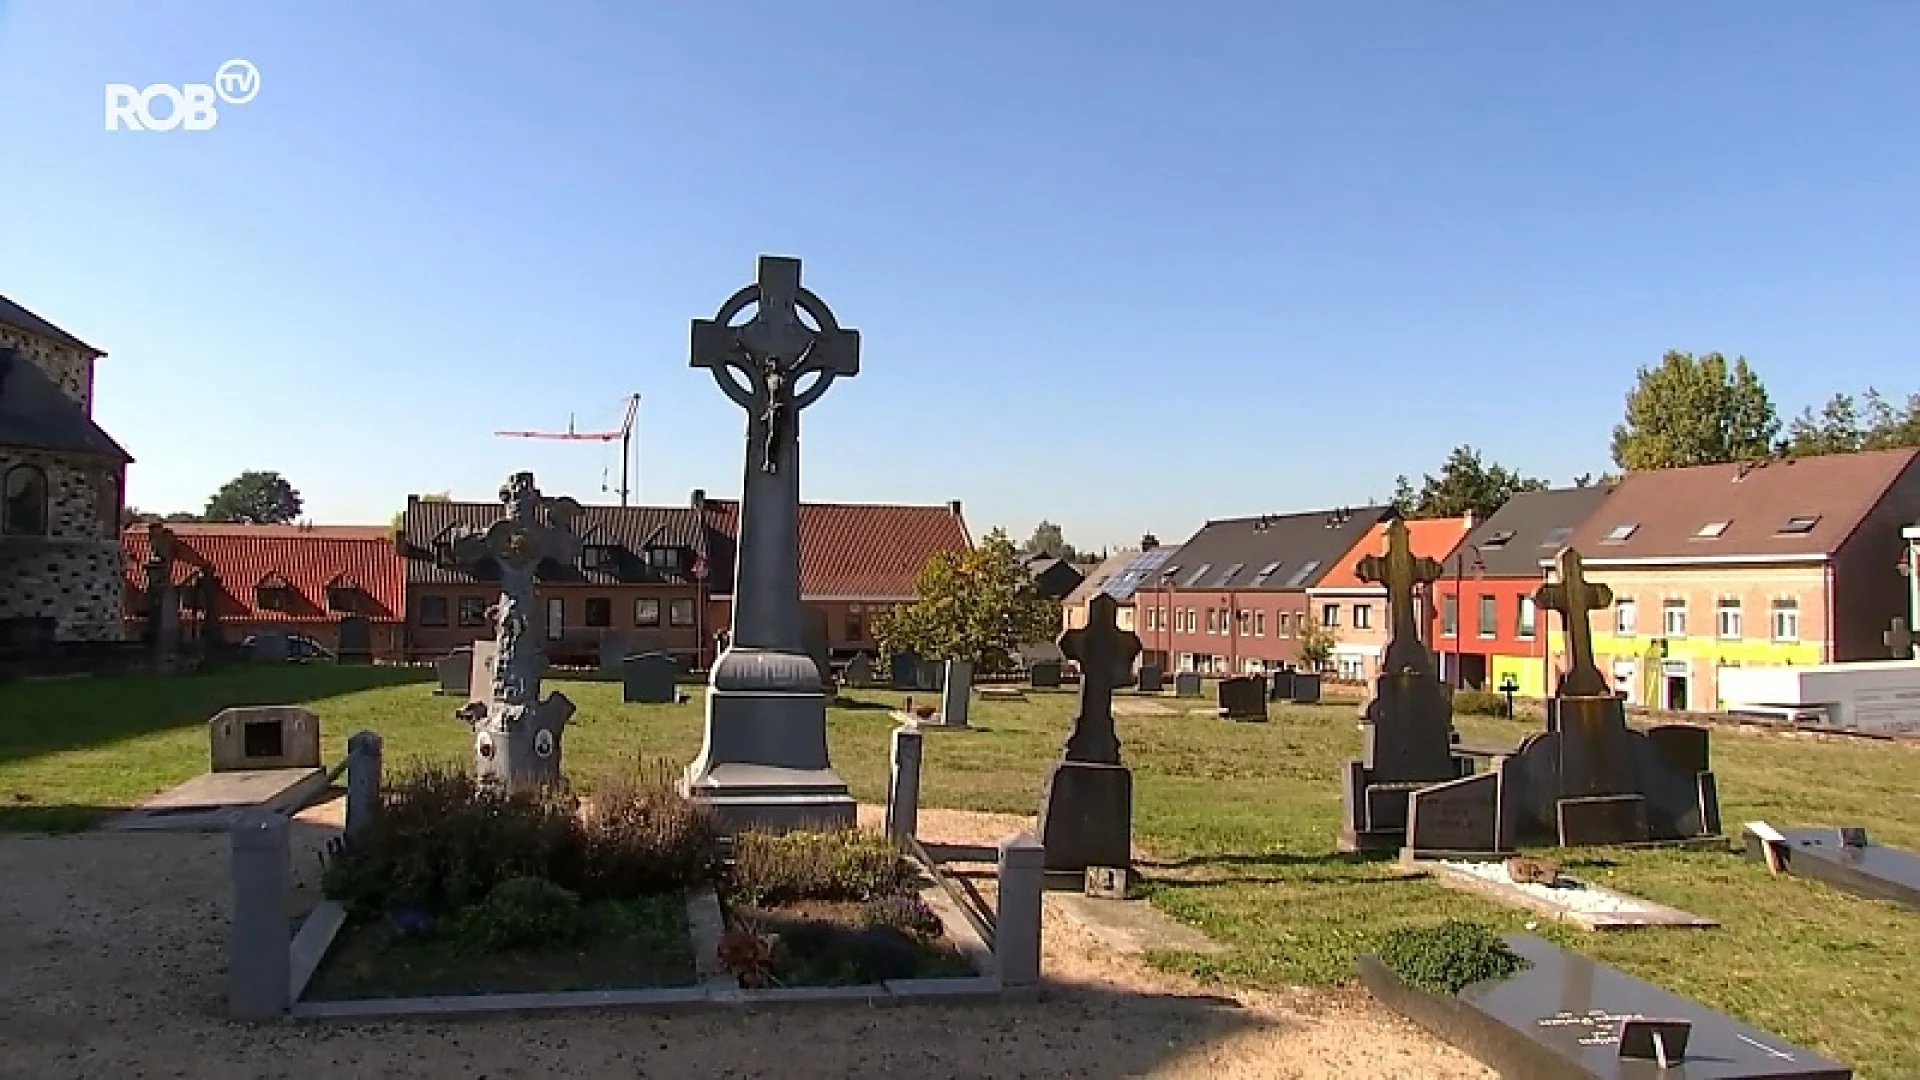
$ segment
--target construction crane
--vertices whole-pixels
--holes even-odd
[[[632,459],[632,437],[641,397],[638,393],[625,397],[625,413],[620,427],[616,430],[596,432],[580,432],[575,430],[573,416],[569,417],[568,429],[564,432],[526,431],[495,431],[495,436],[500,437],[570,441],[588,441],[606,443],[618,442],[620,446],[621,472],[618,493],[621,507],[627,507],[630,493],[629,466]],[[607,489],[603,469],[603,490]]]

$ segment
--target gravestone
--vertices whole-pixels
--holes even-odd
[[[926,691],[941,690],[945,671],[943,663],[922,658],[916,677],[915,689]]]
[[[729,646],[710,670],[702,748],[685,775],[684,792],[716,813],[722,829],[853,826],[856,807],[846,785],[830,765],[826,732],[827,697],[820,665],[808,653],[799,587],[800,419],[837,380],[859,374],[859,334],[839,326],[828,306],[800,284],[801,266],[796,259],[761,257],[756,281],[722,303],[713,320],[695,320],[691,334],[691,366],[708,369],[723,394],[746,412],[746,452]],[[751,321],[734,325],[750,305],[757,309]]]
[[[803,608],[803,634],[807,654],[812,658],[819,673],[822,690],[829,697],[836,695],[837,687],[832,670],[829,632],[829,617],[825,610],[816,606],[809,605]]]
[[[1181,698],[1196,698],[1201,696],[1202,682],[1200,673],[1191,671],[1180,671],[1174,675],[1175,696]]]
[[[1390,613],[1390,634],[1372,697],[1363,710],[1363,756],[1347,763],[1342,779],[1343,818],[1337,843],[1342,851],[1383,850],[1405,846],[1410,794],[1420,787],[1459,779],[1465,770],[1452,753],[1451,705],[1445,687],[1438,679],[1431,653],[1420,638],[1415,611],[1415,590],[1440,578],[1444,569],[1435,559],[1414,557],[1406,524],[1396,517],[1387,525],[1384,554],[1366,556],[1355,569],[1361,580],[1382,585],[1387,591]],[[1437,820],[1460,803],[1437,800],[1428,809],[1428,831],[1447,828]]]
[[[1812,878],[1857,895],[1899,904],[1920,911],[1920,855],[1871,842],[1864,829],[1793,828],[1779,831],[1772,855],[1782,871],[1801,877]],[[1750,826],[1745,836],[1746,852],[1751,857],[1766,859],[1769,842]]]
[[[1090,601],[1087,627],[1064,632],[1058,642],[1064,654],[1078,664],[1082,672],[1076,713],[1062,759],[1051,766],[1042,797],[1039,818],[1046,870],[1082,873],[1089,867],[1125,868],[1131,865],[1132,773],[1122,764],[1112,705],[1117,673],[1141,651],[1138,635],[1116,628],[1117,602],[1103,592]]]
[[[305,707],[276,705],[225,708],[209,722],[209,772],[154,797],[112,820],[107,827],[114,830],[216,831],[228,828],[240,813],[261,810],[287,810],[300,808],[327,788],[326,770],[321,767],[319,716]]]
[[[628,656],[653,650],[636,650],[632,648],[626,634],[611,632],[603,635],[598,642],[597,656],[599,669],[603,674],[624,673],[625,663]]]
[[[1295,670],[1291,682],[1291,701],[1296,704],[1316,704],[1322,699],[1322,678],[1321,673]]]
[[[1498,853],[1532,845],[1605,845],[1706,838],[1721,835],[1717,789],[1709,760],[1707,730],[1689,725],[1664,725],[1637,732],[1626,725],[1624,704],[1594,663],[1588,614],[1613,604],[1609,588],[1586,581],[1578,552],[1568,547],[1559,554],[1559,581],[1536,590],[1537,606],[1560,614],[1565,629],[1569,662],[1548,704],[1549,730],[1531,735],[1469,788],[1478,794],[1491,790],[1496,812],[1474,819],[1481,832],[1470,845],[1454,846],[1460,837],[1450,836],[1443,850]],[[1442,803],[1459,799],[1455,786],[1417,791],[1411,798],[1408,847],[1416,857],[1427,849],[1429,825],[1420,820],[1425,805],[1438,815]]]
[[[921,659],[918,653],[909,650],[893,653],[890,659],[889,686],[893,690],[910,691],[919,689]]]
[[[1159,693],[1163,691],[1164,677],[1163,669],[1157,664],[1146,663],[1139,666],[1135,690],[1144,693]]]
[[[941,726],[963,728],[968,727],[968,712],[972,691],[973,663],[966,660],[949,660],[945,666],[943,681],[941,709],[936,718]]]
[[[1268,697],[1270,702],[1289,701],[1293,698],[1295,673],[1292,667],[1283,667],[1269,673]]]
[[[848,686],[864,688],[872,686],[874,679],[873,662],[867,653],[862,652],[855,655],[847,666],[845,675]]]
[[[1220,680],[1217,689],[1218,707],[1223,717],[1229,720],[1263,722],[1268,720],[1266,696],[1264,679],[1254,676],[1238,676]]]
[[[1028,680],[1030,688],[1041,689],[1059,688],[1062,683],[1062,664],[1051,661],[1043,661],[1032,664],[1028,669]]]
[[[367,665],[373,662],[371,627],[368,618],[358,615],[349,615],[339,619],[336,655],[337,662],[343,665]]]
[[[1360,962],[1362,982],[1386,1005],[1505,1076],[1637,1080],[1668,1076],[1690,1080],[1851,1080],[1851,1068],[1661,988],[1527,934],[1504,934],[1507,945],[1530,965],[1511,976],[1474,983],[1449,997],[1407,987],[1373,956]]]
[[[674,703],[678,700],[676,682],[680,667],[671,656],[662,652],[652,652],[622,658],[623,703]]]
[[[434,662],[439,683],[434,693],[438,695],[468,697],[471,686],[474,650],[472,645],[459,647]]]
[[[1893,658],[1897,660],[1915,659],[1915,639],[1904,618],[1896,617],[1891,622],[1889,630],[1883,633],[1883,640]]]
[[[180,644],[180,597],[173,580],[174,566],[177,554],[174,536],[163,524],[155,522],[148,525],[150,557],[145,565],[147,618],[144,633],[153,669],[158,672],[171,672],[177,660]]]
[[[320,729],[317,714],[300,706],[251,706],[225,709],[210,721],[210,770],[215,773],[267,769],[310,769],[320,766]]]
[[[248,650],[248,661],[258,664],[275,664],[288,662],[291,652],[291,643],[289,637],[282,631],[265,631],[253,635]]]
[[[489,611],[495,631],[491,652],[491,678],[470,688],[474,703],[460,713],[468,721],[474,738],[476,771],[482,782],[518,792],[563,784],[561,736],[576,707],[558,691],[541,700],[541,679],[545,669],[546,613],[536,597],[536,570],[545,559],[569,566],[579,557],[581,542],[571,528],[581,509],[572,499],[543,497],[529,472],[514,473],[499,491],[505,514],[482,534],[464,537],[455,543],[454,556],[465,567],[489,560],[497,568],[502,593]],[[474,656],[476,675],[483,660],[482,643],[476,641]]]

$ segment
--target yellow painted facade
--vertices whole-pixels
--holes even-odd
[[[1538,698],[1548,696],[1551,692],[1542,658],[1537,656],[1518,656],[1494,655],[1489,658],[1489,676],[1488,689],[1498,691],[1503,684],[1510,674],[1518,687],[1516,693],[1522,697]]]
[[[1605,584],[1614,592],[1614,610],[1595,611],[1591,617],[1596,664],[1632,702],[1652,708],[1719,709],[1717,670],[1726,666],[1801,666],[1826,662],[1831,654],[1827,633],[1827,569],[1824,565],[1616,567],[1588,563],[1588,580]],[[1557,615],[1542,615],[1553,622],[1548,636],[1555,671],[1561,668],[1566,645]],[[1619,633],[1622,605],[1632,605],[1632,633]],[[1734,611],[1738,611],[1737,637],[1721,622]],[[1675,627],[1668,627],[1669,612],[1685,612]]]

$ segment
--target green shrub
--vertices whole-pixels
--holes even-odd
[[[1505,717],[1507,711],[1507,703],[1504,695],[1490,691],[1462,689],[1454,692],[1452,696],[1453,711],[1457,714]]]
[[[483,901],[463,911],[454,923],[453,934],[461,941],[487,951],[564,945],[579,941],[587,927],[578,895],[549,881],[535,877],[515,877],[498,883]]]
[[[1452,995],[1475,982],[1508,977],[1530,966],[1528,961],[1514,953],[1491,928],[1472,922],[1450,920],[1437,926],[1395,929],[1387,934],[1378,952],[1382,962],[1406,984],[1435,994]]]
[[[852,829],[826,832],[797,831],[785,833],[746,831],[735,836],[730,894],[739,902],[756,906],[775,906],[805,900],[860,903],[903,892],[914,877],[914,870],[881,834]]]
[[[904,892],[869,900],[864,906],[862,912],[863,921],[870,927],[884,927],[923,937],[936,937],[944,934],[944,925],[938,914],[915,892]]]
[[[614,899],[681,890],[710,877],[716,860],[717,827],[710,813],[677,793],[673,768],[663,761],[650,764],[639,759],[607,771],[594,781],[587,808],[580,823],[581,845],[579,865],[572,868],[571,884],[587,897]]]

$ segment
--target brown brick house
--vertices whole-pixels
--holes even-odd
[[[386,527],[169,523],[163,528],[174,537],[175,559],[171,576],[184,605],[195,592],[190,586],[209,569],[221,585],[215,601],[224,639],[233,643],[269,630],[312,638],[330,651],[338,652],[340,620],[352,615],[367,619],[373,658],[393,661],[404,657],[405,570],[394,550],[392,533]],[[138,638],[148,617],[145,566],[152,552],[147,525],[121,531],[128,637]],[[205,614],[186,607],[182,622],[191,622]]]

